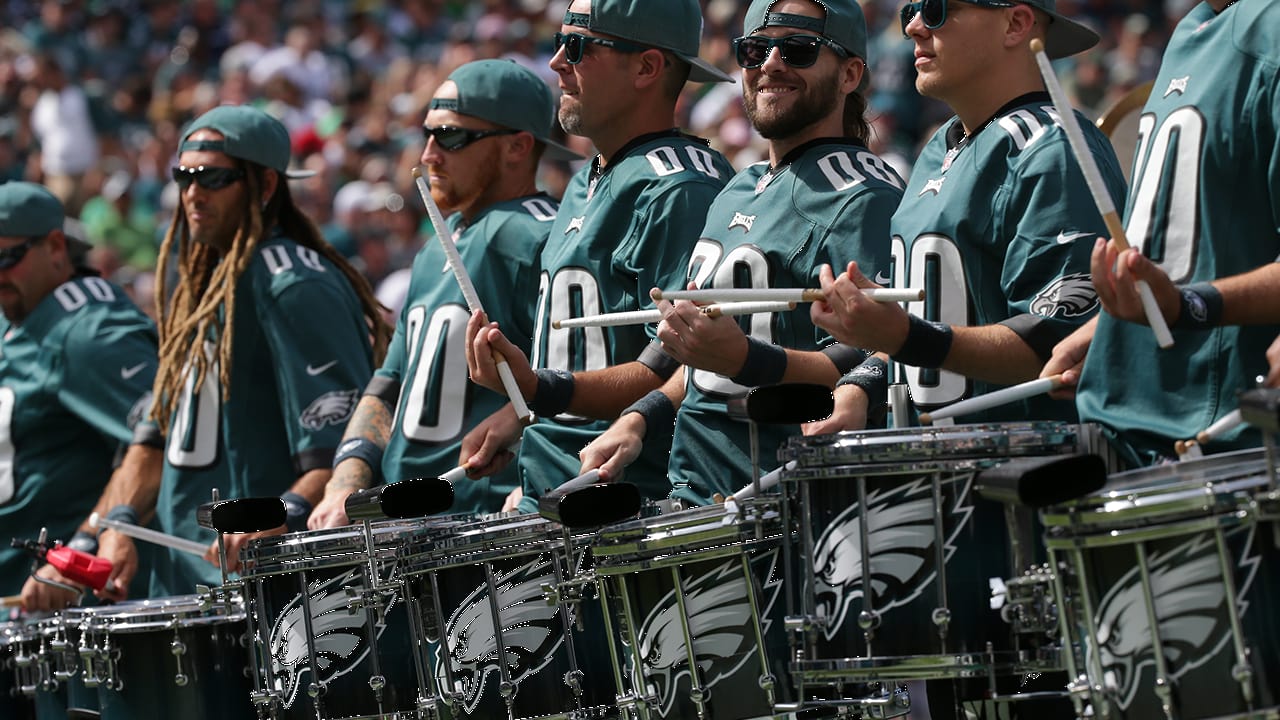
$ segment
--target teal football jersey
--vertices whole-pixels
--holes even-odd
[[[462,439],[476,424],[507,404],[507,397],[470,382],[465,356],[466,328],[470,314],[464,297],[451,271],[441,244],[433,239],[416,256],[407,298],[387,358],[375,375],[393,381],[400,389],[392,433],[383,457],[382,471],[387,482],[441,475],[457,465]],[[499,324],[509,341],[530,352],[538,277],[538,258],[559,205],[549,196],[531,196],[495,204],[477,215],[459,234],[460,214],[450,218],[459,252],[489,318]],[[496,512],[519,480],[514,462],[500,474],[476,480],[465,479],[455,484],[453,512]]]
[[[1280,254],[1280,58],[1280,5],[1264,0],[1241,0],[1217,16],[1205,2],[1196,7],[1177,25],[1141,120],[1126,222],[1129,241],[1154,260],[1177,283],[1205,282],[1249,271],[1275,261]],[[1150,329],[1103,316],[1091,345],[1077,397],[1082,419],[1099,422],[1119,434],[1131,462],[1145,463],[1174,454],[1173,443],[1193,436],[1237,407],[1236,393],[1251,386],[1255,377],[1268,371],[1264,352],[1280,331],[1278,326],[1220,327],[1205,331],[1174,330],[1175,346],[1160,351]],[[1262,441],[1256,431],[1240,428],[1205,448],[1211,450],[1256,446]]]
[[[316,252],[278,234],[263,243],[238,282],[230,392],[224,401],[215,362],[197,393],[190,377],[168,433],[163,476],[156,511],[162,530],[189,539],[212,542],[214,535],[196,524],[195,510],[217,489],[222,499],[280,495],[306,471],[329,467],[348,420],[373,370],[369,332],[358,297],[340,270]],[[153,572],[152,596],[166,596],[193,592],[195,584],[221,582],[218,570],[197,556],[167,550]]]
[[[901,197],[904,182],[888,165],[864,147],[847,142],[821,140],[797,148],[774,170],[766,163],[754,164],[736,175],[711,205],[702,235],[689,263],[688,278],[703,288],[816,288],[821,264],[840,269],[855,260],[867,275],[888,274],[890,267],[890,219]],[[750,390],[714,372],[687,368],[686,396],[677,415],[669,467],[674,496],[699,504],[709,503],[713,493],[730,494],[752,481],[748,424],[728,417],[725,400]],[[807,303],[787,312],[754,314],[739,319],[744,331],[762,341],[798,350],[815,351],[832,343],[830,336],[812,324]],[[776,450],[789,436],[799,434],[799,426],[761,425],[759,431],[761,470],[777,467]]]
[[[67,541],[89,515],[109,479],[117,453],[132,438],[132,427],[147,410],[157,362],[157,338],[154,325],[119,287],[99,277],[82,277],[64,283],[43,299],[19,326],[0,316],[0,529],[0,596],[19,593],[32,563],[26,553],[10,547],[9,538],[36,539],[42,526],[48,528],[50,540]]]
[[[955,118],[942,127],[927,144],[916,162],[902,202],[892,220],[895,287],[924,287],[926,299],[909,303],[908,310],[917,316],[955,326],[984,326],[1016,318],[1036,323],[1035,336],[1051,338],[1040,350],[1045,356],[1053,343],[1093,316],[1100,307],[1090,278],[1090,256],[1095,240],[1108,234],[1047,93],[1036,93],[1013,100],[971,138],[956,144],[961,131]],[[904,366],[915,407],[921,410],[934,409],[999,388],[952,372]],[[963,422],[1075,419],[1073,404],[1040,397],[962,418]],[[1106,137],[1077,112],[1077,118],[1114,203],[1121,204],[1126,185],[1115,155]]]
[[[569,318],[652,308],[650,288],[682,288],[688,261],[712,200],[734,173],[725,158],[698,139],[672,132],[642,137],[619,152],[601,175],[596,173],[594,164],[584,167],[571,180],[541,257],[541,273],[532,362],[535,367],[575,371],[596,370],[636,360],[655,335],[656,326],[554,329],[551,323]],[[544,419],[524,431],[518,462],[526,499],[521,509],[534,510],[534,498],[579,473],[578,451],[611,424],[563,415]],[[640,458],[628,468],[626,480],[639,486],[646,497],[665,497],[670,489],[666,473],[669,438],[648,441]]]

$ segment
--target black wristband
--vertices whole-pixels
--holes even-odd
[[[127,504],[120,504],[113,507],[106,515],[106,519],[119,522],[135,525],[139,525],[139,514],[133,507]]]
[[[748,350],[746,359],[739,373],[731,378],[734,383],[747,387],[758,387],[777,384],[782,380],[787,368],[787,356],[784,348],[758,339],[748,335]]]
[[[660,390],[654,389],[621,412],[618,417],[634,412],[639,413],[645,420],[646,426],[645,437],[656,430],[662,436],[669,436],[674,428],[676,409],[668,396]]]
[[[853,385],[862,388],[868,398],[868,412],[869,416],[875,409],[887,404],[888,372],[888,366],[881,358],[872,355],[860,365],[845,375],[838,381],[837,386]]]
[[[651,370],[663,380],[669,379],[680,366],[679,362],[666,353],[661,347],[661,343],[655,341],[646,346],[637,358],[637,361]]]
[[[156,423],[149,421],[140,421],[133,429],[131,444],[136,444],[159,449],[163,449],[165,445],[164,437],[162,432]]]
[[[286,512],[286,519],[285,524],[289,532],[299,532],[307,530],[307,520],[313,508],[310,502],[304,497],[291,491],[287,491],[280,496],[280,500],[285,504]]]
[[[909,315],[909,330],[906,340],[898,352],[893,355],[893,360],[902,364],[920,368],[939,368],[944,364],[953,340],[953,332],[949,325],[927,321],[914,315]]]
[[[833,364],[839,373],[843,375],[852,371],[868,358],[869,354],[864,350],[840,343],[834,343],[820,350]]]
[[[98,549],[98,542],[96,536],[90,533],[77,530],[65,546],[72,549],[90,554],[95,554]]]
[[[1206,330],[1220,325],[1223,309],[1223,301],[1221,293],[1209,282],[1190,284],[1179,288],[1181,310],[1178,319],[1172,327],[1177,329],[1198,330]]]
[[[342,443],[337,450],[333,458],[332,467],[336,468],[342,462],[350,458],[358,459],[366,463],[373,472],[375,479],[381,477],[381,461],[385,450],[372,441],[366,438],[353,438]]]
[[[539,369],[535,371],[538,380],[536,393],[530,405],[533,410],[541,417],[553,417],[565,411],[571,403],[574,392],[574,378],[572,373],[563,370]]]

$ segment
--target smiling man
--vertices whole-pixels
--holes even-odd
[[[250,107],[222,106],[200,116],[183,134],[173,175],[181,198],[160,253],[160,359],[149,436],[136,439],[152,443],[163,433],[165,451],[162,478],[149,471],[114,478],[103,502],[117,518],[134,522],[155,512],[163,531],[193,540],[211,541],[211,535],[196,524],[195,511],[217,488],[223,499],[279,494],[289,510],[289,530],[303,530],[312,505],[320,500],[341,435],[389,335],[367,282],[322,239],[314,223],[295,206],[287,184],[290,149],[287,131],[276,119]],[[193,592],[195,584],[219,583],[214,542],[203,560],[165,548],[156,563],[151,589],[153,597]],[[101,534],[101,553],[114,560],[125,580],[131,571],[132,541],[111,530]],[[239,549],[252,535],[228,535],[229,570],[237,569]],[[175,261],[178,280],[170,295],[162,279]]]
[[[580,157],[550,139],[555,110],[551,91],[536,74],[509,60],[481,60],[458,67],[435,92],[423,125],[426,142],[421,158],[435,201],[446,214],[460,254],[482,304],[515,343],[527,351],[532,339],[538,280],[537,260],[556,214],[558,201],[537,190],[536,175],[540,158],[571,159]],[[350,493],[375,483],[441,475],[458,464],[463,434],[507,403],[505,396],[471,382],[467,375],[465,334],[470,313],[459,285],[446,273],[447,259],[439,241],[427,242],[415,258],[409,290],[386,360],[367,387],[345,434],[325,496],[309,522],[314,529],[346,523],[344,501]],[[496,512],[519,482],[513,464],[497,474],[455,483],[453,512]]]
[[[926,299],[908,304],[910,315],[897,304],[875,304],[860,291],[887,280],[866,269],[837,267],[838,279],[825,272],[822,285],[828,302],[813,304],[813,320],[841,341],[888,353],[903,367],[917,409],[928,410],[1036,377],[1056,343],[1096,313],[1098,302],[1088,275],[1092,241],[1106,230],[1048,96],[1029,46],[1031,38],[1043,38],[1050,57],[1059,58],[1086,50],[1098,41],[1097,34],[1056,12],[1054,0],[980,0],[925,0],[906,4],[901,13],[902,30],[915,44],[918,91],[947,103],[956,114],[927,143],[913,167],[910,182],[892,222],[895,287],[924,287]],[[1041,397],[965,419],[974,420],[1074,418],[1071,405]],[[1114,202],[1121,203],[1125,186],[1115,155],[1105,137],[1083,118],[1081,124]],[[842,409],[867,403],[860,387],[851,384],[836,393]]]

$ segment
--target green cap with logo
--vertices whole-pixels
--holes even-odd
[[[1055,59],[1067,57],[1088,50],[1098,43],[1100,39],[1099,35],[1091,29],[1058,13],[1056,9],[1056,0],[1019,0],[1024,4],[1045,12],[1052,19],[1045,33],[1045,50],[1048,57]]]
[[[226,105],[214,108],[201,115],[185,130],[178,152],[206,150],[224,153],[228,156],[257,164],[280,172],[291,178],[304,178],[315,174],[310,171],[288,171],[291,154],[291,146],[288,132],[279,120],[254,107]],[[223,140],[187,140],[191,135],[202,129],[213,130],[223,135]]]
[[[698,57],[701,39],[703,21],[700,3],[696,0],[592,0],[589,14],[566,10],[563,25],[583,27],[592,31],[640,44],[667,50],[691,65],[689,80],[693,82],[734,82],[732,77]]]
[[[532,71],[511,60],[489,59],[470,62],[454,70],[446,79],[453,82],[457,89],[456,98],[432,98],[429,108],[448,110],[494,123],[503,127],[530,133],[547,147],[546,156],[551,159],[564,160],[580,160],[583,156],[552,140],[551,135],[556,113],[554,98],[548,85]]]
[[[781,27],[792,28],[822,36],[834,42],[853,55],[865,60],[867,56],[867,30],[864,16],[860,6],[855,0],[812,0],[825,11],[825,18],[815,18],[789,13],[774,13],[769,10],[780,0],[754,0],[749,7],[745,16],[743,34],[750,35],[767,27]]]
[[[64,207],[60,200],[42,185],[28,182],[12,181],[0,185],[0,237],[41,237],[56,229],[63,228],[65,216]]]

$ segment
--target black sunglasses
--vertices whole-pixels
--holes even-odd
[[[30,237],[20,244],[11,247],[0,249],[0,270],[7,270],[17,265],[22,261],[29,250],[47,236]]]
[[[194,182],[202,188],[208,190],[218,190],[245,179],[245,171],[239,168],[213,167],[200,166],[192,168],[184,166],[172,167],[172,178],[183,192]]]
[[[830,47],[839,57],[846,58],[850,55],[843,47],[823,37],[807,35],[793,35],[779,38],[760,36],[752,36],[740,37],[733,40],[737,63],[744,69],[758,69],[766,60],[774,47],[779,48],[783,62],[792,67],[805,68],[812,66],[817,60],[823,45]]]
[[[455,151],[460,150],[477,141],[486,137],[515,134],[522,131],[513,129],[476,130],[450,126],[440,126],[434,127],[422,126],[424,139],[434,138],[439,146],[446,151]]]
[[[642,52],[650,47],[619,40],[607,39],[575,33],[561,33],[557,32],[554,37],[555,47],[557,51],[564,46],[566,61],[571,65],[580,63],[583,58],[585,46],[590,43],[613,49],[619,52],[629,53]]]
[[[941,27],[946,21],[948,0],[921,0],[917,2],[910,2],[901,9],[900,16],[903,34],[907,35],[907,27],[917,14],[921,15],[926,29],[935,30]],[[963,0],[967,4],[989,8],[1005,8],[1014,7],[1017,3],[1006,0]]]

